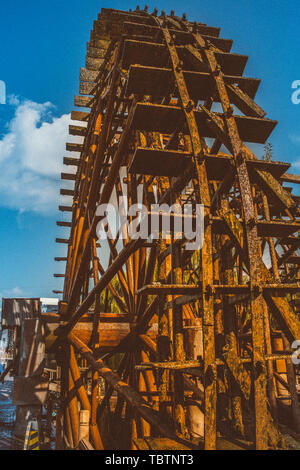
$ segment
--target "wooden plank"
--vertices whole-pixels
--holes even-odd
[[[76,152],[82,152],[83,148],[83,144],[76,143],[72,142],[73,143],[67,143],[66,145],[66,149],[67,151]]]
[[[87,69],[95,71],[99,71],[101,64],[102,66],[103,60],[104,59],[99,59],[91,57],[86,56],[86,62],[85,64]]]
[[[163,37],[161,29],[157,26],[138,23],[128,21],[123,23],[123,31],[128,34],[149,36],[149,38],[153,37],[157,38],[161,42],[163,41]],[[212,44],[221,50],[228,53],[231,49],[233,41],[230,39],[226,39],[220,38],[216,36],[211,35],[202,33],[203,37]],[[193,43],[194,40],[192,32],[180,30],[170,28],[169,31],[171,35],[175,38],[176,45],[181,45]],[[215,32],[215,28],[211,29],[203,28],[201,29],[207,33],[211,32],[209,31]],[[199,25],[198,28],[202,28]]]
[[[72,111],[71,114],[71,120],[76,121],[87,121],[89,117],[89,112],[76,111]]]
[[[139,102],[136,106],[132,122],[132,127],[139,130],[154,131],[171,134],[177,129],[178,123],[182,116],[183,110],[176,106],[168,106]],[[235,115],[234,116],[241,139],[248,142],[260,143],[264,143],[271,133],[278,122],[263,118],[258,118]],[[207,115],[202,111],[195,111],[195,116],[201,137],[215,137],[215,134],[209,125]],[[222,114],[218,113],[213,113],[218,117],[222,118]]]
[[[262,187],[268,196],[270,196],[277,203],[282,207],[290,209],[296,205],[292,197],[285,188],[282,187],[279,181],[271,176],[269,172],[263,171],[256,169],[255,172],[257,181]]]
[[[60,205],[59,206],[59,210],[63,212],[72,212],[73,209],[72,206]]]
[[[167,68],[136,65],[130,65],[128,81],[126,91],[127,95],[133,93],[162,96],[167,94],[170,81],[172,77],[172,73],[171,69]],[[211,74],[203,72],[184,70],[184,75],[190,96],[194,101],[207,99],[214,91],[214,82]],[[237,83],[240,89],[246,93],[250,98],[254,98],[261,80],[244,77],[238,77],[225,75],[224,79],[227,84]],[[219,103],[220,99],[217,94],[214,100]]]
[[[69,125],[69,134],[72,135],[81,136],[85,136],[87,132],[87,128],[82,126]]]
[[[94,82],[96,81],[98,75],[98,71],[90,70],[86,68],[80,68],[80,75],[79,77],[81,81]]]
[[[56,224],[57,226],[66,227],[71,227],[72,225],[72,223],[71,222],[63,221],[57,221]]]
[[[165,45],[143,41],[125,40],[122,62],[122,68],[128,68],[133,64],[137,64],[147,66],[163,67],[167,65],[169,54]],[[215,52],[216,58],[224,74],[240,76],[242,75],[247,62],[248,57],[243,55],[223,52]],[[184,45],[177,47],[181,59],[184,59],[183,54],[186,50]]]
[[[68,239],[56,238],[56,243],[67,244],[71,243],[70,242],[70,240]]]
[[[74,190],[70,189],[66,189],[62,188],[61,190],[60,188],[60,193],[61,195],[70,196],[74,196]]]
[[[186,152],[146,148],[138,147],[135,151],[134,155],[129,168],[130,173],[146,174],[160,176],[178,176],[184,172],[190,163],[191,155]]]
[[[80,166],[81,162],[82,161],[78,158],[66,157],[64,157],[63,162],[65,165],[72,166],[78,166],[76,167]]]
[[[300,184],[300,175],[290,174],[286,173],[281,176],[281,181],[297,184]]]
[[[196,294],[201,292],[201,286],[189,285],[164,284],[158,285],[160,284],[150,284],[144,286],[136,291],[135,294],[152,295],[170,295],[175,294],[173,295],[186,294]]]
[[[57,221],[56,224],[57,226],[64,227],[71,227],[72,225],[72,223],[71,222],[63,221]]]
[[[95,83],[93,82],[82,82],[84,81],[80,82],[79,93],[82,95],[90,95],[94,94],[92,92],[95,88]]]
[[[258,233],[259,236],[270,237],[277,237],[275,238],[283,237],[287,237],[300,229],[300,222],[293,222],[269,221],[262,220],[257,221]]]
[[[68,173],[61,173],[61,179],[68,180],[76,180],[76,174]]]
[[[76,95],[74,98],[74,102],[75,106],[82,107],[92,107],[93,98],[88,96],[84,96]]]
[[[107,47],[103,48],[96,47],[89,45],[87,47],[87,56],[91,58],[104,59],[107,49]]]

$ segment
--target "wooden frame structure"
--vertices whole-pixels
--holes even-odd
[[[61,412],[57,424],[57,445],[61,448],[63,436],[70,447],[78,447],[80,422],[78,407],[90,411],[90,439],[96,449],[110,448],[165,449],[198,448],[213,449],[239,442],[240,446],[262,449],[285,447],[279,425],[285,412],[295,429],[300,430],[300,419],[294,367],[291,361],[291,342],[300,338],[299,303],[299,200],[284,183],[300,183],[300,177],[286,173],[290,164],[258,159],[245,143],[264,144],[276,125],[254,100],[260,80],[242,76],[248,57],[231,52],[232,40],[219,38],[220,28],[188,22],[186,18],[137,8],[133,13],[104,8],[95,22],[87,48],[86,65],[80,72],[80,96],[75,96],[75,105],[91,109],[72,112],[72,119],[81,123],[70,126],[70,134],[83,138],[83,143],[67,143],[67,150],[78,152],[78,158],[64,157],[64,163],[76,168],[76,173],[62,173],[62,179],[74,181],[74,189],[62,189],[60,194],[72,197],[72,206],[60,206],[60,210],[70,212],[71,218],[57,224],[71,229],[69,238],[56,240],[67,245],[67,256],[55,259],[66,264],[60,322],[53,348],[62,367]],[[107,204],[126,187],[129,203],[138,203],[142,184],[142,203],[151,211],[151,204],[202,204],[204,208],[204,241],[202,249],[185,250],[187,240],[173,235],[152,240],[132,239],[127,235],[107,241],[106,256],[96,236],[96,227],[101,218],[97,213],[97,204]],[[91,371],[92,385],[90,396],[87,387],[87,373],[80,373],[78,363],[83,357]],[[100,401],[97,395],[99,376],[105,380],[105,391]],[[118,372],[113,371],[107,364],[111,357],[118,357]],[[120,174],[121,166],[129,172],[125,180]],[[108,305],[115,305],[113,312],[105,313]]]

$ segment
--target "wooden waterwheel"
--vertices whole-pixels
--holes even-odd
[[[62,367],[61,390],[61,411],[57,433],[58,446],[77,447],[82,435],[80,419],[85,415],[89,426],[86,436],[95,449],[281,448],[286,445],[282,435],[282,424],[297,432],[300,428],[300,419],[295,370],[292,360],[292,341],[300,339],[299,304],[299,200],[284,183],[299,183],[300,177],[286,173],[290,165],[254,154],[245,143],[265,144],[276,124],[254,100],[260,80],[242,76],[248,56],[231,53],[232,41],[218,37],[221,29],[177,17],[172,11],[170,16],[137,8],[133,13],[104,8],[95,22],[87,48],[86,65],[80,72],[80,96],[75,97],[75,106],[90,108],[86,111],[73,111],[70,134],[82,137],[82,143],[67,143],[67,149],[77,153],[77,157],[65,157],[64,164],[75,167],[77,172],[63,173],[61,178],[74,181],[73,189],[62,189],[60,194],[72,197],[72,206],[59,206],[62,211],[70,212],[71,218],[57,224],[71,229],[69,238],[56,240],[67,243],[67,257],[56,260],[66,262],[63,296],[60,306],[61,324],[56,342],[57,358]],[[176,205],[181,209],[181,217],[173,210],[168,231],[160,227],[155,237],[134,237],[124,228],[106,240],[98,239],[99,222],[104,219],[97,208],[116,201],[126,193],[129,206],[142,202],[148,212],[140,217],[149,218],[160,213],[161,204]],[[188,248],[189,240],[184,230],[175,230],[175,220],[185,222],[190,217],[195,231],[204,226],[203,244]],[[195,211],[202,206],[201,225]],[[132,223],[136,218],[132,214],[126,218]],[[189,207],[193,211],[187,215],[184,209]]]

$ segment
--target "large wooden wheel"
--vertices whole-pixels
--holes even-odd
[[[82,144],[67,144],[67,149],[79,152],[80,158],[66,157],[65,164],[76,166],[77,172],[61,174],[64,179],[75,180],[74,189],[62,189],[61,194],[73,197],[72,207],[60,206],[62,210],[73,212],[71,220],[57,223],[70,228],[61,314],[62,323],[56,343],[59,361],[62,365],[61,409],[63,421],[62,433],[70,447],[78,446],[80,425],[79,409],[90,411],[90,438],[95,448],[164,449],[234,447],[279,448],[285,446],[279,423],[283,420],[298,432],[300,419],[294,367],[291,360],[291,342],[300,337],[300,325],[297,313],[299,302],[299,200],[283,182],[299,183],[299,176],[286,174],[289,164],[271,161],[269,151],[263,160],[256,157],[244,142],[264,144],[276,125],[254,101],[260,80],[242,76],[248,57],[231,53],[232,41],[219,38],[219,29],[162,12],[160,16],[138,8],[133,12],[103,9],[94,25],[87,49],[86,67],[80,71],[80,96],[75,98],[75,105],[90,108],[90,112],[74,111],[71,119],[83,122],[70,126],[70,134],[84,137]],[[184,207],[203,206],[204,228],[203,246],[188,250],[186,233],[174,233],[174,214],[169,234],[159,228],[157,238],[134,239],[124,229],[115,237],[99,241],[96,228],[101,220],[97,207],[117,200],[126,191],[129,206],[139,202],[146,206],[150,215],[154,213],[153,204],[178,204],[184,215]],[[90,372],[80,372],[78,363],[85,360]],[[189,215],[200,231],[199,220],[194,213]],[[98,397],[100,376],[106,386]]]

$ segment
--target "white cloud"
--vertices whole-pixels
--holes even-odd
[[[5,289],[1,292],[0,293],[0,300],[2,297],[15,298],[19,297],[23,295],[23,291],[17,285],[16,287],[9,289]]]
[[[65,114],[58,117],[53,116],[55,108],[50,102],[42,103],[37,103],[27,100],[21,100],[17,97],[10,95],[8,103],[15,108],[14,116],[7,126],[7,132],[0,141],[0,205],[22,211],[32,211],[50,215],[56,210],[59,201],[60,171],[72,171],[73,167],[63,170],[63,156],[65,152],[65,145],[67,141],[80,141],[80,138],[70,139],[68,135],[70,120],[70,114]]]

